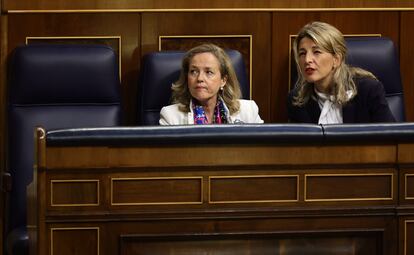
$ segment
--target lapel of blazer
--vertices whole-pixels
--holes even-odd
[[[342,109],[343,119],[343,123],[351,123],[355,122],[355,107],[356,107],[352,99],[351,101],[346,104]]]
[[[316,123],[316,125],[319,121],[319,119],[321,111],[318,104],[315,100],[311,98],[308,102],[309,106],[308,107],[308,113],[310,120],[311,123]]]

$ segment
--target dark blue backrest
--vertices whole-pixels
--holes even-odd
[[[393,42],[391,39],[384,37],[351,37],[346,39],[346,42],[348,50],[347,63],[352,66],[360,67],[373,73],[382,83],[384,87],[388,104],[396,120],[399,122],[405,121],[405,113],[403,93],[402,83],[400,74],[399,59]]]
[[[99,45],[29,45],[16,48],[10,59],[8,106],[8,168],[12,178],[12,189],[9,195],[7,233],[26,226],[26,187],[32,180],[34,157],[34,130],[38,125],[47,129],[58,128],[110,126],[120,125],[121,116],[119,72],[116,54],[110,47]]]
[[[138,94],[138,115],[139,124],[146,125],[158,125],[160,116],[159,114],[162,107],[170,104],[171,90],[172,83],[178,80],[181,68],[181,62],[186,52],[178,51],[162,51],[148,54],[144,56],[143,63],[141,68],[140,87]],[[233,50],[226,50],[233,64],[240,84],[243,98],[248,99],[250,98],[250,83],[246,74],[246,70],[243,58],[240,52]]]

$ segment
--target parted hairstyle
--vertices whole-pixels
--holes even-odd
[[[370,72],[360,68],[350,66],[345,63],[347,51],[345,40],[343,34],[338,29],[331,25],[323,22],[312,22],[307,24],[299,31],[297,36],[294,41],[293,46],[294,56],[298,72],[298,78],[295,85],[298,90],[298,94],[294,99],[293,104],[297,106],[301,106],[307,103],[314,91],[313,83],[308,83],[305,79],[299,64],[299,44],[303,38],[309,38],[324,51],[336,56],[340,57],[340,64],[334,69],[333,80],[331,86],[331,93],[335,98],[334,102],[339,105],[344,105],[354,97],[357,95],[357,89],[353,78],[367,77],[375,79],[377,78]],[[351,91],[352,93],[351,97],[348,96],[347,91]]]
[[[211,53],[218,59],[220,74],[222,78],[227,77],[226,84],[222,90],[219,90],[219,94],[228,108],[231,115],[232,114],[238,112],[240,107],[239,99],[241,98],[241,94],[240,85],[234,70],[232,63],[230,59],[223,49],[213,44],[203,44],[193,48],[186,53],[182,61],[182,66],[179,79],[172,86],[172,102],[181,104],[179,108],[181,111],[186,112],[190,111],[189,106],[192,98],[188,86],[188,75],[190,62],[195,55],[202,53]]]

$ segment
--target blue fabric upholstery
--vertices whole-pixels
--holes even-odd
[[[159,114],[162,107],[170,104],[171,90],[171,84],[178,80],[181,68],[181,62],[185,52],[177,51],[163,51],[146,54],[143,59],[143,64],[141,68],[140,87],[138,94],[138,119],[141,125],[158,125],[160,115]],[[226,50],[227,53],[231,59],[241,86],[242,93],[242,97],[246,99],[250,99],[250,83],[247,77],[243,57],[240,52],[233,50]]]
[[[111,146],[147,146],[160,145],[181,146],[199,144],[214,144],[218,145],[233,144],[254,145],[261,144],[316,145],[332,144],[393,143],[414,142],[414,123],[386,123],[376,124],[348,124],[328,125],[306,124],[249,124],[237,125],[233,124],[225,125],[198,125],[164,126],[117,127],[99,128],[83,128],[47,130],[46,135],[47,146]]]
[[[48,129],[58,128],[108,126],[120,126],[121,116],[119,73],[116,54],[111,48],[100,45],[29,45],[16,48],[10,60],[10,64],[8,106],[8,169],[11,173],[12,183],[12,189],[8,197],[9,202],[7,206],[6,249],[10,254],[25,254],[27,245],[26,230],[26,187],[32,180],[34,157],[34,130],[38,125]]]
[[[392,112],[397,122],[401,122],[405,121],[405,112],[402,83],[400,73],[398,56],[394,45],[391,39],[384,37],[347,37],[345,38],[348,50],[346,62],[350,65],[365,69],[371,72],[381,81],[384,86],[387,101]],[[292,89],[297,79],[296,65],[292,65],[291,79]]]
[[[383,37],[351,37],[346,39],[348,50],[347,63],[352,66],[356,66],[371,71],[383,84],[386,94],[386,98],[390,108],[397,122],[401,122],[405,121],[405,113],[403,93],[402,83],[400,74],[399,61],[397,53],[394,44],[391,39]]]
[[[347,124],[323,125],[323,131],[326,143],[356,143],[368,142],[381,143],[394,142],[402,143],[414,141],[414,123],[377,123],[373,124]]]
[[[103,144],[112,146],[139,145],[153,145],[168,144],[172,145],[199,144],[256,144],[260,143],[267,144],[283,144],[281,143],[298,144],[319,143],[323,141],[322,127],[320,125],[306,124],[244,124],[242,125],[232,124],[226,125],[190,125],[126,127],[104,128],[78,129],[52,130],[47,131],[47,146],[60,145],[98,145]]]

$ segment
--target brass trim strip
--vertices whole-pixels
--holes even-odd
[[[50,239],[51,237],[50,244],[50,251],[51,255],[53,255],[53,232],[56,231],[61,231],[80,230],[96,230],[97,232],[97,255],[101,254],[100,253],[100,228],[98,227],[66,227],[62,228],[51,228],[50,231]]]
[[[328,12],[361,11],[414,11],[414,7],[397,7],[369,8],[371,7],[363,8],[307,8],[302,8],[192,8],[179,8],[175,9],[171,8],[150,8],[146,9],[142,8],[120,9],[72,9],[64,10],[54,9],[46,10],[24,9],[13,9],[5,10],[5,12],[10,14],[33,13],[137,13],[160,12]]]
[[[111,177],[111,179],[110,184],[111,182],[110,191],[110,202],[111,206],[119,206],[140,205],[184,205],[199,204],[203,204],[203,195],[204,191],[203,178],[202,176],[185,176],[183,177],[147,177],[125,178]],[[118,181],[131,180],[174,180],[174,179],[178,180],[185,179],[192,179],[197,180],[197,178],[200,182],[200,201],[198,202],[157,202],[137,203],[114,203],[113,200],[114,200],[113,193],[113,184],[114,180]]]
[[[362,174],[305,174],[304,177],[304,201],[307,202],[330,202],[351,201],[372,201],[393,200],[394,198],[394,174],[392,173],[369,173],[365,174],[361,173]],[[324,177],[337,176],[391,176],[391,184],[390,191],[391,197],[377,198],[354,198],[332,199],[307,199],[307,177],[313,177],[316,176]]]
[[[298,37],[296,36],[298,35],[289,35],[289,50],[288,59],[289,57],[288,64],[288,69],[289,67],[288,74],[288,90],[289,92],[292,88],[291,79],[292,79],[291,74],[292,61],[295,61],[293,60],[292,59],[292,46],[294,38]],[[346,39],[346,37],[382,37],[382,34],[345,34],[343,35]]]
[[[407,224],[410,223],[414,223],[414,220],[404,220],[404,255],[407,255]]]
[[[249,91],[250,95],[249,96],[251,100],[252,98],[252,84],[253,78],[252,80],[253,74],[253,66],[252,62],[253,56],[253,35],[167,35],[160,35],[158,41],[158,51],[162,51],[161,45],[163,37],[164,38],[240,38],[240,37],[249,39],[249,52],[250,50],[249,65],[250,68],[249,73],[249,87],[250,85]]]
[[[408,196],[407,191],[407,177],[412,176],[414,176],[414,174],[404,174],[404,182],[405,194],[404,192],[405,198],[403,199],[408,200],[413,200],[414,198],[413,196],[411,197]]]
[[[46,167],[46,142],[45,140],[46,132],[41,126],[37,126],[34,132],[34,150],[33,173],[32,180],[27,186],[26,196],[27,204],[27,233],[30,241],[29,244],[29,250],[37,250],[38,246],[38,238],[39,216],[44,212],[37,211],[38,205],[42,200],[41,197],[45,192],[43,190],[43,184],[41,188],[39,184],[39,179]]]
[[[45,36],[47,37],[39,36],[38,37],[30,36],[26,37],[25,42],[26,46],[29,42],[29,40],[53,40],[57,39],[66,40],[73,40],[92,39],[117,39],[118,41],[118,50],[119,48],[118,57],[118,61],[119,61],[118,65],[119,77],[121,83],[122,73],[122,38],[119,34],[119,36]]]
[[[208,203],[211,204],[224,204],[245,203],[271,203],[292,202],[298,202],[299,200],[299,175],[242,175],[238,176],[209,176],[208,183]],[[212,201],[211,198],[211,180],[214,179],[230,179],[251,178],[266,178],[264,177],[276,178],[291,177],[295,177],[296,179],[296,200],[288,200],[290,199],[284,200],[252,200],[232,201]]]
[[[55,207],[69,207],[90,206],[99,206],[100,204],[100,180],[94,179],[82,179],[80,180],[70,179],[68,180],[50,180],[50,190],[51,188],[50,197],[50,206]],[[81,204],[57,204],[53,203],[53,184],[56,183],[67,183],[70,182],[89,182],[91,183],[96,182],[97,184],[97,203],[93,203],[87,204],[89,203]]]

